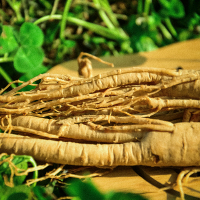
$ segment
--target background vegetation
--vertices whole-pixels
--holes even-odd
[[[98,56],[104,56],[126,54],[144,51],[150,51],[172,43],[200,37],[200,0],[129,0],[125,1],[119,0],[66,0],[2,0],[0,4],[0,74],[1,78],[0,87],[5,87],[7,83],[20,78],[20,80],[25,81],[39,74],[47,71],[53,66],[64,61],[77,58],[81,51]],[[19,176],[14,179],[15,187],[11,188],[5,185],[5,175],[9,177],[12,171],[8,166],[8,162],[4,161],[10,156],[2,156],[0,159],[0,191],[1,199],[16,199],[16,195],[20,195],[24,197],[23,199],[56,199],[59,197],[68,195],[78,195],[77,199],[88,199],[92,196],[84,196],[85,191],[91,191],[90,195],[95,196],[95,199],[116,199],[116,194],[118,199],[133,199],[134,194],[110,193],[103,195],[96,189],[90,181],[85,183],[77,181],[67,191],[63,185],[68,183],[64,178],[61,185],[58,181],[49,179],[48,182],[42,182],[37,186],[29,187],[22,185],[27,178],[26,176]],[[10,161],[19,168],[26,169],[31,165],[36,166],[35,161],[29,157],[20,157],[16,156]],[[34,173],[35,178],[43,175]],[[11,85],[14,89],[18,83],[14,83]],[[142,199],[144,198],[136,195],[134,198]],[[46,188],[40,186],[46,186]]]

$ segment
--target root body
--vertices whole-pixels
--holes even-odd
[[[200,139],[199,141],[200,134],[199,130],[200,128],[200,124],[195,122],[191,123],[176,123],[173,133],[165,132],[147,132],[140,142],[132,142],[120,144],[93,144],[69,142],[57,141],[53,141],[49,140],[32,138],[25,136],[20,136],[12,134],[8,136],[4,134],[0,134],[0,152],[6,151],[8,153],[32,155],[37,160],[56,163],[72,165],[101,166],[135,165],[162,166],[200,166]]]
[[[6,93],[0,95],[0,128],[6,132],[0,136],[0,152],[31,155],[37,160],[73,165],[106,166],[129,165],[168,166],[200,166],[200,125],[199,121],[200,105],[200,73],[196,71],[180,71],[150,68],[129,68],[127,69],[116,70],[93,77],[85,78],[75,78],[68,76],[44,74],[33,79]],[[32,84],[40,79],[40,83],[32,91],[20,92],[19,90],[28,85]],[[5,92],[4,88],[1,93]]]

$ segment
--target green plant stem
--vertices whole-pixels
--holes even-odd
[[[25,21],[29,21],[30,18],[29,13],[27,6],[26,0],[22,0],[22,3],[24,11]]]
[[[169,18],[165,18],[165,22],[167,26],[167,27],[174,37],[178,36],[177,35],[177,33],[172,24]]]
[[[113,13],[113,12],[108,1],[109,0],[96,0],[98,3],[85,2],[81,2],[81,5],[87,5],[93,8],[98,10],[99,13],[103,13],[103,11],[105,15],[102,16],[106,18],[102,18],[102,19],[108,28],[111,30],[114,29],[112,30],[118,31],[118,34],[122,37],[126,38],[127,36],[123,29],[121,28],[120,27],[118,22],[117,19],[118,18],[125,20],[127,20],[127,16],[126,15],[122,15]]]
[[[28,157],[28,161],[34,166],[32,167],[37,167],[37,164],[33,158],[34,157],[28,156],[26,157]],[[37,179],[38,177],[38,170],[35,170],[33,173],[33,179]],[[32,187],[35,187],[37,183],[36,182],[32,184]]]
[[[14,57],[0,57],[0,63],[7,62],[12,62],[14,59]]]
[[[18,22],[22,22],[23,20],[23,18],[20,11],[21,7],[21,2],[19,1],[6,0],[12,9],[15,11],[17,19]]]
[[[144,13],[147,17],[148,16],[150,8],[151,2],[153,0],[145,0],[144,9]]]
[[[54,3],[50,16],[54,15],[56,12],[58,6],[59,0],[55,0]]]
[[[119,27],[120,26],[117,19],[115,14],[113,12],[109,2],[107,1],[109,0],[103,0],[105,1],[101,1],[101,2],[105,9],[107,14],[115,27]]]
[[[103,10],[108,14],[110,18],[113,23],[114,26],[119,26],[119,24],[117,20],[117,19],[128,20],[128,19],[127,15],[123,14],[121,14],[113,13],[111,8],[108,8],[110,6],[105,4],[107,4],[106,1],[108,0],[103,0],[106,2],[101,2],[103,5],[104,3],[104,7],[97,7],[99,6],[93,5],[95,4],[91,2],[81,1],[76,1],[76,4],[89,6],[97,10]],[[104,8],[105,7],[106,7],[106,9]],[[112,14],[112,18],[111,16]],[[115,19],[115,23],[114,21]]]
[[[113,30],[111,30],[105,27],[95,24],[81,20],[77,18],[71,17],[69,17],[68,21],[74,24],[79,25],[80,25],[86,28],[87,28],[92,31],[105,37],[116,40],[123,40],[127,39],[127,36],[126,36],[119,34],[118,30],[117,29]]]
[[[158,27],[159,27],[166,39],[167,38],[169,40],[173,39],[172,38],[172,36],[166,28],[161,22]]]
[[[65,6],[64,11],[62,17],[60,31],[60,39],[63,40],[65,36],[64,32],[66,25],[68,17],[68,13],[72,2],[72,0],[67,0]]]
[[[58,14],[54,14],[56,15],[47,15],[43,17],[40,18],[33,23],[36,25],[37,25],[43,22],[50,20],[61,20],[62,19],[62,15]]]
[[[142,14],[143,12],[143,0],[138,0],[137,11],[138,14]]]
[[[12,80],[9,75],[5,72],[3,68],[0,66],[0,73],[3,77],[8,83],[12,82]],[[11,85],[12,88],[16,88],[16,86],[14,83],[12,84]]]
[[[113,30],[109,30],[108,28],[95,24],[89,22],[76,18],[72,17],[68,17],[67,21],[78,26],[83,26],[84,28],[88,28],[90,30],[107,38],[113,39],[119,41],[128,40],[129,37],[127,35],[123,34],[123,35],[119,33],[119,32],[117,29]],[[36,25],[45,21],[54,19],[59,20],[63,19],[62,18],[62,15],[52,15],[51,17],[48,15],[47,15],[35,21],[34,24],[36,24]]]
[[[99,14],[101,18],[104,22],[108,28],[112,30],[113,29],[115,29],[114,25],[112,23],[106,14],[104,10],[100,9],[99,12]],[[99,0],[93,0],[94,4],[98,7],[101,7],[102,6]]]

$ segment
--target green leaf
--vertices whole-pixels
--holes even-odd
[[[0,24],[0,35],[1,35],[3,30],[3,26],[1,22]]]
[[[28,163],[27,165],[28,159],[27,161],[26,156],[14,156],[13,160],[12,158],[12,162],[18,169],[22,169],[26,170],[28,167]],[[0,165],[0,171],[1,179],[3,174],[4,174],[8,175],[8,179],[9,178],[11,174],[11,170],[9,166],[8,162],[5,162]],[[23,183],[26,177],[25,175],[21,176],[14,176],[14,183],[15,185],[19,185]],[[5,156],[4,156],[0,159],[3,160],[5,159],[10,156],[7,155]],[[19,173],[21,172],[20,170]]]
[[[180,18],[184,17],[185,13],[184,7],[182,2],[179,0],[159,0],[159,2],[162,8],[161,7],[160,13],[164,18],[167,17]]]
[[[44,58],[44,54],[42,49],[40,47],[28,46],[23,46],[21,47],[20,47],[16,54],[14,58],[14,66],[17,71],[23,73],[27,73],[25,72],[31,71],[35,69],[42,64]]]
[[[153,40],[149,37],[147,36],[141,36],[139,40],[135,42],[137,43],[135,43],[137,49],[139,49],[137,50],[141,52],[144,51],[152,51],[157,49],[158,48],[155,44]]]
[[[73,6],[73,13],[78,15],[79,14],[80,16],[80,13],[84,12],[84,6],[80,5],[77,5]]]
[[[1,192],[3,185],[4,187],[4,180],[2,175],[0,173],[0,190]]]
[[[16,167],[20,169],[26,170],[28,169],[28,165],[27,161],[28,161],[26,158],[26,156],[14,156],[14,159],[12,160],[13,164],[15,164]],[[21,175],[23,176],[14,176],[14,183],[15,185],[19,185],[23,183],[26,178],[26,175]],[[22,172],[24,171],[19,171],[19,173]]]
[[[1,33],[0,42],[0,54],[10,53],[11,52],[15,50],[18,46],[18,44],[14,36],[14,29],[10,26],[3,26],[3,32]]]
[[[126,53],[130,53],[129,54],[133,53],[133,50],[130,45],[131,45],[130,42],[131,41],[124,41],[126,42],[122,42],[121,45],[121,50]]]
[[[178,36],[178,40],[180,41],[184,41],[190,38],[191,36],[191,32],[187,30],[184,30],[180,32]]]
[[[52,194],[48,192],[48,188],[46,188],[41,186],[37,186],[33,188],[33,191],[35,195],[37,198],[37,200],[51,200],[55,199],[53,195],[54,194]]]
[[[148,24],[150,29],[156,29],[157,27],[161,22],[161,18],[158,13],[154,12],[152,12],[151,16],[148,17]]]
[[[30,45],[39,47],[40,46],[43,44],[44,36],[44,35],[42,31],[38,26],[34,24],[29,22],[25,22],[25,24],[24,22],[20,29],[20,43],[23,45]]]
[[[18,199],[22,200],[26,200],[30,199],[31,192],[31,188],[25,185],[20,185],[13,187],[14,188],[10,187],[4,186],[0,191],[1,200],[14,200]]]
[[[87,182],[82,182],[82,181],[78,179],[74,179],[71,184],[68,186],[67,191],[69,194],[69,195],[78,197],[82,200],[94,199],[97,200],[103,200],[105,199],[103,194],[99,191],[98,190],[90,180],[87,180]]]
[[[99,44],[106,43],[106,39],[102,37],[92,37],[91,40],[92,43]]]
[[[10,170],[8,162],[3,162],[0,166],[0,173],[3,173],[10,174]],[[10,156],[7,155],[5,155],[1,157],[1,161],[2,161],[8,157]]]
[[[62,40],[62,41],[65,47],[66,46],[67,48],[71,48],[75,47],[76,43],[75,41],[71,40]]]
[[[136,15],[131,15],[129,18],[128,23],[124,26],[124,30],[131,36],[135,34],[133,33],[137,33],[138,30],[136,30],[140,28],[141,30],[142,28],[136,25],[136,19],[137,19]]]
[[[20,176],[14,176],[13,181],[14,179],[14,185],[20,185],[25,181],[26,177],[26,175],[22,175]],[[17,167],[17,168],[26,170],[27,168],[28,170],[28,163],[27,162],[23,162],[15,166]],[[19,173],[22,172],[24,171],[19,171]]]

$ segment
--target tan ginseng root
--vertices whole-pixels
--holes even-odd
[[[1,129],[5,130],[9,128],[9,120],[11,124],[10,128],[15,131],[29,133],[39,135],[44,137],[53,138],[67,138],[81,140],[97,142],[114,143],[120,143],[132,141],[137,141],[141,139],[148,131],[165,131],[172,132],[174,128],[172,123],[154,119],[142,118],[135,118],[128,116],[118,117],[120,116],[112,116],[104,115],[98,116],[82,115],[84,116],[79,116],[62,120],[58,120],[41,118],[32,116],[17,116],[10,119],[5,117],[4,120],[2,117],[2,126],[0,126]],[[96,125],[95,122],[105,122],[109,120],[111,122],[120,123],[120,126],[108,126]],[[129,125],[126,124],[129,123]]]
[[[48,140],[10,134],[11,135],[0,134],[0,140],[1,144],[0,148],[0,152],[6,151],[9,154],[13,153],[16,154],[24,154],[33,156],[37,160],[56,163],[72,165],[95,166],[99,167],[103,166],[134,165],[161,166],[200,166],[200,153],[199,149],[200,145],[200,123],[191,122],[191,123],[186,122],[184,123],[175,123],[173,132],[161,132],[155,131],[146,133],[139,142],[130,142],[118,144],[93,144],[77,142],[68,142]]]
[[[150,68],[128,68],[126,69],[116,70],[90,78],[74,78],[69,76],[46,74],[41,75],[4,94],[0,95],[0,128],[9,133],[11,132],[29,136],[29,138],[14,140],[17,141],[32,141],[35,149],[40,149],[39,145],[40,140],[33,137],[43,138],[42,143],[48,143],[40,146],[45,150],[40,150],[32,155],[37,159],[53,162],[55,157],[51,151],[46,148],[48,145],[53,146],[58,144],[60,150],[57,152],[64,152],[63,148],[67,150],[66,158],[57,159],[57,162],[75,165],[91,165],[100,166],[104,165],[108,166],[113,165],[138,165],[138,164],[155,166],[184,166],[199,165],[198,156],[195,156],[196,160],[187,159],[194,157],[189,155],[197,150],[198,145],[192,145],[193,151],[188,148],[193,141],[184,139],[188,135],[181,131],[189,129],[194,137],[198,129],[192,129],[193,126],[199,126],[198,123],[183,123],[177,124],[173,122],[180,122],[184,119],[189,119],[186,115],[189,109],[197,113],[200,106],[199,101],[200,95],[199,72],[195,71],[186,71],[182,70],[178,72],[173,70]],[[22,142],[20,149],[15,141],[13,150],[8,146],[12,139],[11,135],[4,134],[1,138],[5,137],[1,146],[1,151],[15,151],[12,153],[28,154],[31,147],[28,143]],[[26,92],[19,92],[20,89],[30,84],[34,84],[36,80],[41,80],[34,90]],[[98,159],[94,162],[92,155],[96,151]],[[174,153],[175,149],[176,143],[179,154]],[[157,150],[153,152],[153,142]],[[75,141],[69,144],[65,141]],[[108,155],[101,159],[103,154]],[[198,143],[197,136],[194,140]],[[174,142],[174,147],[170,144]],[[28,145],[27,149],[24,145]]]

